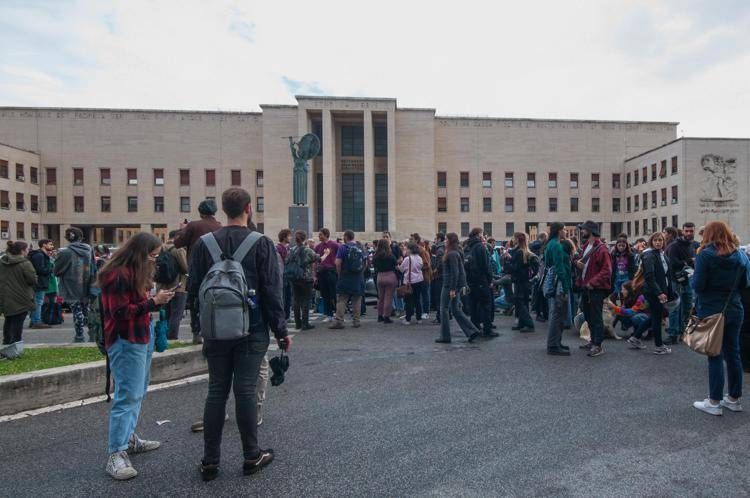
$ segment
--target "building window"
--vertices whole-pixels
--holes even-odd
[[[38,240],[39,238],[39,224],[35,223],[31,223],[31,236],[32,240]]]
[[[204,172],[204,176],[205,186],[210,186],[212,187],[216,185],[216,174],[215,169],[206,169]]]
[[[137,169],[132,168],[128,168],[130,169],[127,169],[127,184],[130,185],[137,185],[138,183],[137,173]]]
[[[73,185],[76,186],[82,186],[84,183],[84,178],[83,169],[81,168],[73,168]]]
[[[505,199],[504,210],[506,212],[513,212],[514,210],[514,198],[510,197],[506,197]]]
[[[661,160],[661,165],[659,173],[659,177],[664,179],[667,175],[667,162],[668,161],[664,160],[662,162]]]
[[[30,167],[30,182],[33,184],[38,184],[38,168],[34,167]]]
[[[621,188],[620,181],[620,174],[618,173],[613,173],[612,176],[612,188],[615,189],[619,189]]]
[[[678,215],[673,215],[672,218],[672,226],[676,227],[680,226],[678,224]]]
[[[626,200],[626,212],[629,213],[631,212],[631,197],[627,197]]]
[[[24,167],[24,165],[20,163],[16,163],[16,181],[23,182],[25,182]]]
[[[505,233],[506,237],[511,237],[515,234],[514,223],[512,222],[506,222],[505,227]]]
[[[557,173],[549,173],[548,176],[548,188],[556,189],[557,187]]]
[[[36,195],[31,195],[30,198],[30,208],[31,212],[38,212],[39,210],[39,197]]]
[[[445,197],[438,197],[437,202],[437,208],[438,212],[447,212],[447,198]]]
[[[231,186],[240,186],[241,184],[241,170],[231,170]]]
[[[469,204],[469,198],[467,197],[461,197],[460,200],[460,212],[469,212],[470,209]]]
[[[137,212],[138,210],[138,198],[135,196],[128,196],[127,199],[128,212]]]
[[[492,173],[490,172],[483,172],[482,183],[482,187],[485,188],[491,188],[492,186]]]
[[[514,186],[514,173],[512,172],[506,172],[505,175],[504,184],[505,188],[513,188]]]
[[[470,186],[469,181],[469,172],[460,172],[460,187],[463,188],[467,188]]]
[[[22,222],[17,222],[16,225],[16,238],[19,239],[25,239],[25,224]]]
[[[447,185],[447,176],[446,172],[440,171],[441,172],[437,172],[437,186],[440,188],[445,188]]]
[[[2,190],[1,192],[0,190],[0,209],[9,210],[10,208],[10,196],[9,191]]]
[[[579,210],[579,199],[576,197],[571,197],[570,200],[570,211],[573,212],[578,212]]]
[[[647,209],[648,205],[648,193],[646,192],[645,191],[642,195],[642,206],[644,210]]]
[[[374,157],[386,157],[388,152],[387,145],[387,126],[383,125],[373,125],[374,145]]]
[[[180,198],[180,212],[184,213],[188,213],[191,211],[190,204],[190,197],[188,196],[183,196],[181,197]]]
[[[555,197],[551,197],[553,198],[549,198],[549,212],[557,212],[558,208],[558,199]]]
[[[635,171],[634,169],[634,186],[640,185],[639,184],[639,172],[637,168]]]
[[[655,163],[651,165],[651,181],[655,181],[657,178],[657,164]],[[666,161],[663,161],[663,164],[666,169]]]
[[[665,216],[661,217],[661,230],[662,230],[666,229],[667,225],[667,218],[668,217]]]
[[[461,237],[468,237],[469,235],[470,230],[470,226],[468,222],[461,222],[460,227],[461,233]]]
[[[531,172],[527,172],[527,188],[535,188],[535,173]]]
[[[675,156],[671,158],[671,175],[673,175],[677,174],[678,170],[678,160],[677,156]]]
[[[667,188],[663,188],[661,189],[660,202],[661,206],[666,206],[667,204]]]
[[[634,227],[635,231],[634,235],[637,236],[639,235],[639,222],[636,220],[634,224]]]
[[[658,230],[658,221],[656,217],[653,217],[651,221],[652,231],[652,233],[656,233]]]
[[[447,232],[447,223],[445,222],[439,222],[437,226],[437,232],[440,233],[446,234]]]
[[[375,229],[380,232],[388,230],[388,174],[375,174]]]
[[[256,212],[260,213],[264,212],[264,197],[260,196],[256,198]]]
[[[46,184],[49,185],[56,185],[56,168],[46,168]]]
[[[111,212],[111,197],[107,196],[101,196],[100,201],[100,208],[101,212]]]
[[[619,213],[620,209],[621,199],[615,196],[612,200],[612,212]]]
[[[651,207],[654,208],[657,206],[657,191],[655,190],[651,192]]]
[[[629,237],[632,233],[632,223],[633,222],[629,221],[627,223],[627,233]]]
[[[342,139],[341,148],[341,156],[347,156],[360,157],[364,156],[364,137],[363,126],[350,125],[341,127],[341,135]]]
[[[82,196],[74,196],[74,212],[80,213],[84,212],[84,197]]]
[[[256,173],[256,187],[259,188],[263,188],[264,186],[264,171],[262,170],[257,170]]]
[[[46,199],[47,212],[52,213],[56,213],[57,211],[57,202],[56,196],[47,196]]]
[[[8,179],[9,174],[8,160],[1,160],[0,158],[0,178]]]
[[[111,173],[109,168],[104,168],[100,169],[100,185],[107,185],[107,186],[111,184]]]
[[[154,169],[153,171],[154,183],[155,186],[163,186],[165,181],[164,180],[164,170],[162,169]],[[180,175],[182,178],[182,171],[184,170],[180,170]]]
[[[639,201],[640,197],[637,195],[635,195],[634,198],[634,211],[638,211],[639,209]]]
[[[179,172],[179,185],[182,186],[189,186],[190,184],[190,170],[188,169],[180,169]]]
[[[630,188],[631,186],[631,173],[627,173],[626,176],[626,188]]]
[[[648,221],[647,219],[643,219],[642,222],[642,231],[645,236],[648,232]]]
[[[164,197],[162,196],[155,196],[154,199],[154,212],[157,213],[163,213],[165,208],[164,201]]]
[[[483,200],[483,212],[492,212],[492,198],[490,197],[484,197]]]
[[[599,173],[592,173],[591,176],[592,188],[596,189],[600,188],[600,177]]]
[[[527,200],[527,211],[530,212],[535,212],[536,210],[536,198],[534,197],[528,197]]]
[[[3,221],[0,221],[0,235],[2,239],[8,239],[10,238],[9,229],[9,222],[5,220],[1,220]]]
[[[579,187],[579,174],[577,173],[570,173],[570,183],[569,187],[572,189],[578,189]]]
[[[490,222],[484,222],[483,225],[483,229],[485,237],[492,237],[492,223]]]
[[[593,199],[592,197],[592,212],[596,212],[595,213],[600,211],[600,200],[598,197],[594,197]]]
[[[672,204],[677,204],[678,202],[678,187],[679,186],[675,185],[671,187],[671,199]]]
[[[16,193],[16,210],[19,211],[25,211],[25,203],[24,194],[22,193]]]
[[[647,166],[644,166],[642,169],[642,179],[641,179],[643,184],[647,183],[648,179],[648,170]]]

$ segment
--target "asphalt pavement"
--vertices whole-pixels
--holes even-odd
[[[535,334],[511,333],[509,319],[498,317],[500,338],[468,345],[456,329],[452,345],[436,345],[437,326],[379,325],[370,320],[360,329],[328,330],[320,322],[315,330],[296,334],[285,384],[269,388],[264,422],[259,431],[261,446],[274,448],[277,460],[253,478],[241,476],[241,449],[231,401],[223,446],[222,475],[210,484],[201,482],[197,466],[202,454],[202,435],[189,432],[190,423],[201,418],[207,382],[149,393],[144,403],[138,434],[164,443],[156,452],[132,457],[139,476],[129,482],[115,482],[105,474],[108,405],[100,403],[0,424],[0,495],[17,497],[68,496],[676,496],[750,496],[750,413],[726,413],[714,418],[691,408],[692,401],[704,398],[708,388],[705,359],[679,345],[669,357],[628,349],[623,342],[606,341],[604,356],[590,359],[577,349],[577,339],[566,337],[573,350],[573,357],[550,357],[545,354],[545,327],[538,323]]]

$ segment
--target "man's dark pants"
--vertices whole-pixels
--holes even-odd
[[[604,338],[604,328],[602,312],[603,312],[603,303],[608,291],[596,289],[583,289],[582,296],[581,306],[585,319],[588,324],[590,331],[592,345],[601,346]]]
[[[168,313],[168,339],[175,340],[179,338],[179,330],[181,321],[184,314],[187,298],[187,293],[178,291],[166,306]]]
[[[483,327],[483,333],[486,335],[492,333],[492,316],[494,311],[492,295],[492,291],[490,287],[486,285],[476,285],[470,287],[469,297],[471,308],[471,319],[474,325],[478,328]]]
[[[318,290],[320,291],[324,304],[324,312],[326,316],[332,317],[336,310],[336,292],[337,276],[335,268],[326,268],[320,270],[318,274]]]
[[[291,314],[292,303],[293,289],[293,284],[289,279],[285,278],[283,280],[283,293],[284,307],[285,317],[288,322]]]
[[[440,310],[441,296],[443,284],[443,278],[437,278],[432,281],[430,285],[430,292],[431,296],[430,299],[431,307],[437,312],[436,317],[437,322],[440,323],[440,317],[441,315]]]

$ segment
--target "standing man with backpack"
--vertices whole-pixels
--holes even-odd
[[[353,319],[352,326],[356,328],[360,327],[361,301],[363,297],[365,261],[363,250],[355,241],[354,231],[348,230],[344,232],[344,242],[337,251],[335,263],[338,275],[336,313],[335,319],[329,328],[334,329],[343,329],[347,303],[351,298],[351,304]]]
[[[471,319],[476,328],[481,328],[483,337],[488,338],[498,337],[499,333],[492,331],[492,316],[494,312],[494,303],[491,285],[492,281],[492,273],[489,255],[485,246],[482,228],[474,228],[470,233],[467,245],[467,254],[469,295],[471,306]]]
[[[260,448],[257,439],[256,385],[261,365],[269,344],[269,329],[273,332],[281,351],[287,351],[291,345],[284,316],[282,289],[282,277],[273,241],[247,228],[252,211],[250,194],[242,188],[230,188],[222,194],[222,208],[228,219],[227,226],[201,237],[193,249],[189,270],[190,277],[189,296],[200,304],[201,333],[205,340],[203,350],[208,363],[209,387],[204,413],[204,455],[201,466],[202,478],[206,481],[215,479],[219,472],[221,440],[226,411],[226,403],[230,387],[234,389],[237,424],[240,432],[244,456],[243,475],[251,475],[271,463],[274,457],[273,450]]]
[[[168,242],[164,245],[156,259],[155,265],[156,269],[154,280],[157,285],[157,291],[164,289],[175,293],[173,298],[169,302],[166,308],[169,323],[167,335],[169,340],[175,340],[179,338],[179,329],[186,305],[187,298],[186,287],[188,271],[188,266],[185,248],[175,248],[173,241],[179,231],[170,231]]]
[[[93,250],[89,245],[83,242],[83,233],[79,228],[73,227],[65,230],[65,239],[69,242],[68,246],[60,250],[56,259],[54,273],[59,279],[58,285],[59,289],[59,294],[69,306],[73,315],[75,333],[74,342],[78,343],[85,342],[84,331],[86,324],[88,309],[88,301],[91,295],[91,290],[96,278],[96,268]]]
[[[35,309],[32,313],[30,319],[30,329],[45,329],[51,326],[42,321],[42,309],[47,291],[49,287],[52,274],[51,255],[54,250],[54,243],[48,239],[41,239],[38,244],[40,249],[29,251],[28,258],[34,267],[37,277],[37,284],[34,290]]]
[[[296,231],[295,236],[295,245],[289,249],[284,270],[284,279],[289,282],[293,289],[294,297],[294,312],[295,328],[299,330],[309,330],[315,327],[309,323],[310,299],[312,294],[313,278],[312,266],[314,262],[319,261],[328,257],[330,249],[326,249],[321,257],[305,244],[307,235],[304,231]]]

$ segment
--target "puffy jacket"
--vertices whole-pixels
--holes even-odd
[[[31,262],[37,274],[37,284],[34,291],[44,291],[46,292],[49,287],[50,281],[50,277],[52,274],[51,259],[45,252],[40,249],[29,251],[28,258]]]
[[[577,283],[578,287],[585,288],[591,287],[592,289],[605,290],[609,291],[611,287],[612,264],[610,255],[605,244],[602,243],[600,239],[591,239],[582,246],[582,257],[585,257],[586,249],[589,245],[593,245],[587,260],[588,265],[584,274],[578,278]]]
[[[27,258],[21,255],[13,255],[5,253],[0,259],[0,295],[0,313],[6,316],[14,316],[35,309],[34,294],[34,289],[37,283],[37,276],[33,265]]]
[[[720,256],[712,244],[702,249],[695,258],[695,271],[691,279],[691,283],[696,293],[696,311],[698,317],[703,318],[722,311],[727,300],[731,296],[727,309],[727,313],[739,314],[743,311],[740,293],[731,291],[747,287],[750,280],[750,264],[747,257],[738,250],[726,256]]]

